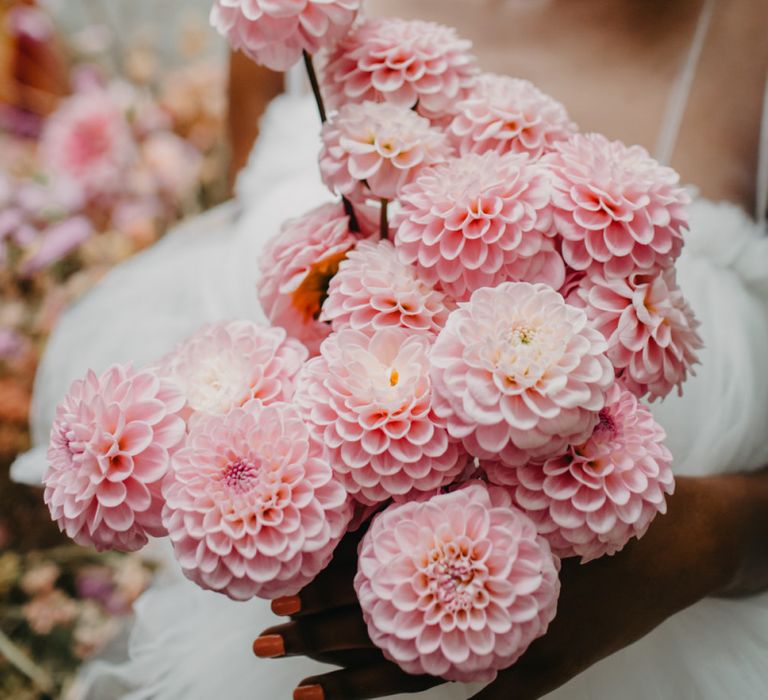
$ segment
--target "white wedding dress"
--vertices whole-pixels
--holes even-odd
[[[68,311],[52,336],[38,374],[33,405],[34,448],[13,465],[14,478],[38,484],[45,468],[45,446],[56,405],[72,381],[90,368],[101,370],[115,362],[154,360],[205,322],[233,318],[264,319],[255,293],[255,276],[261,248],[283,222],[330,198],[316,172],[318,121],[309,97],[287,93],[271,105],[249,165],[238,183],[238,199],[182,226],[151,249],[113,270],[99,287]],[[768,463],[768,239],[765,235],[765,198],[761,196],[760,221],[751,220],[737,205],[694,200],[691,229],[679,266],[679,280],[701,323],[705,343],[696,377],[687,381],[684,397],[671,396],[653,409],[668,431],[677,474],[701,475],[758,468]],[[172,563],[136,606],[136,620],[130,643],[130,659],[122,663],[95,662],[83,669],[77,696],[91,700],[214,700],[288,699],[300,678],[320,672],[323,667],[306,659],[266,661],[253,657],[250,644],[262,629],[277,622],[265,601],[238,603],[184,581]],[[740,601],[706,600],[673,617],[642,640],[583,673],[548,698],[574,700],[765,700],[768,696],[768,594]],[[695,41],[670,103],[663,142],[672,147],[698,56]],[[401,698],[468,699],[478,689],[456,684]],[[760,191],[767,195],[768,139],[764,137]],[[155,543],[161,556],[169,555],[165,543]]]

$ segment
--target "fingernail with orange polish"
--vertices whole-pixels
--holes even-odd
[[[301,599],[297,596],[288,596],[274,599],[271,604],[271,608],[274,614],[280,616],[290,616],[298,613],[301,609]]]
[[[282,636],[278,635],[266,635],[257,638],[253,644],[253,650],[255,655],[260,658],[277,658],[285,655],[285,645]]]
[[[294,700],[325,700],[324,692],[321,686],[317,685],[309,685],[307,686],[300,686],[295,689],[293,695]]]

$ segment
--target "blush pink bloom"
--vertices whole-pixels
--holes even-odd
[[[408,109],[413,108],[421,115],[431,119],[441,118],[453,112],[457,101],[467,97],[475,83],[479,71],[475,57],[471,53],[471,42],[459,38],[455,29],[431,22],[393,18],[367,18],[356,26],[332,51],[323,69],[323,90],[331,108],[339,108],[346,104],[368,101],[389,102]]]
[[[90,370],[85,378],[74,382],[65,398],[57,408],[48,451],[48,469],[44,478],[44,499],[60,529],[80,545],[96,547],[100,551],[108,549],[136,551],[146,544],[149,536],[162,536],[166,534],[160,519],[162,505],[161,482],[169,467],[170,456],[184,437],[185,424],[178,414],[184,403],[184,398],[174,385],[148,370],[136,370],[129,366],[115,365],[99,376]]]
[[[559,565],[545,539],[538,536],[531,520],[514,507],[507,491],[475,481],[457,491],[390,507],[375,518],[361,545],[355,587],[371,639],[388,658],[410,674],[427,674],[448,680],[466,682],[493,680],[498,671],[513,665],[533,641],[544,634],[555,615],[560,586],[558,575]]]
[[[361,0],[215,0],[210,17],[211,24],[226,38],[232,47],[242,51],[256,62],[277,71],[285,71],[300,60],[303,51],[313,54],[332,45],[347,33],[354,21],[360,8]]]
[[[670,269],[658,274],[633,274],[627,279],[609,279],[597,274],[589,274],[571,296],[573,303],[583,306],[594,327],[602,333],[609,343],[608,355],[624,385],[639,397],[664,398],[676,387],[682,394],[682,386],[698,361],[697,352],[704,345],[697,331],[699,324],[676,282],[674,269]]]
[[[400,262],[391,241],[384,240],[376,242],[361,241],[340,265],[338,273],[331,281],[320,319],[332,322],[334,331],[348,327],[370,333],[387,327],[402,327],[412,331],[437,334],[446,322],[449,310],[453,305],[443,294],[421,279],[415,269]]]
[[[589,440],[580,445],[570,447],[567,453],[540,463],[530,463],[514,470],[495,462],[482,464],[490,481],[510,485],[516,504],[533,519],[540,534],[548,539],[554,551],[561,557],[581,556],[583,563],[619,551],[632,539],[642,537],[657,514],[666,512],[666,496],[674,492],[674,479],[671,467],[672,456],[664,444],[665,434],[646,407],[630,392],[616,383],[608,393],[606,406],[600,413],[600,420]]]
[[[576,126],[570,119],[563,105],[541,91],[529,81],[491,74],[483,74],[470,95],[456,106],[456,115],[450,125],[450,132],[459,154],[493,151],[501,153],[526,153],[536,159],[552,150],[556,143],[566,140],[576,132]]]
[[[671,266],[683,247],[683,230],[687,227],[689,195],[679,184],[679,175],[670,168],[661,166],[640,146],[628,147],[618,141],[612,142],[600,134],[578,134],[568,141],[556,145],[554,152],[546,156],[545,160],[552,174],[554,218],[555,228],[563,239],[563,256],[567,264],[576,270],[596,269],[611,277],[626,277],[636,270]]]
[[[429,376],[429,339],[421,334],[414,335],[401,328],[388,328],[369,335],[350,329],[331,335],[321,346],[321,357],[309,361],[299,378],[295,401],[300,407],[316,439],[328,449],[330,462],[349,493],[364,504],[372,504],[396,496],[401,497],[414,491],[429,491],[451,483],[464,470],[466,454],[459,442],[448,435],[443,422],[432,411],[432,388]]]
[[[185,445],[176,454],[162,489],[166,500],[162,515],[177,558],[185,575],[201,587],[223,593],[235,600],[246,600],[256,596],[267,598],[296,594],[328,564],[334,549],[345,532],[352,515],[352,507],[342,486],[335,478],[321,447],[311,440],[308,428],[291,405],[278,403],[267,406],[254,401],[223,416],[206,416],[192,425]]]
[[[483,459],[499,459],[507,464],[518,465],[537,457],[545,458],[561,453],[569,443],[587,440],[598,420],[598,413],[605,405],[605,393],[615,377],[605,352],[607,345],[600,333],[589,326],[586,314],[582,310],[566,304],[558,293],[542,284],[505,283],[497,287],[478,290],[469,301],[451,314],[445,327],[436,340],[431,356],[436,414],[446,420],[450,435],[462,439],[470,454]]]
[[[424,167],[445,161],[452,152],[445,134],[411,109],[388,103],[366,102],[346,105],[322,127],[323,144],[320,155],[320,168],[323,181],[331,190],[343,195],[351,195],[359,192],[363,184],[371,196],[391,200],[396,198],[402,187],[413,180]]]
[[[260,263],[261,277],[258,284],[259,297],[264,311],[271,323],[285,328],[290,335],[304,343],[312,354],[316,354],[322,341],[331,331],[330,324],[319,321],[322,305],[330,282],[342,261],[358,239],[349,229],[349,220],[339,203],[322,205],[299,218],[286,222],[279,233],[264,250]]]
[[[457,300],[466,300],[477,289],[507,281],[543,282],[557,289],[563,284],[565,266],[551,238],[550,187],[547,172],[524,155],[501,155],[492,152],[481,155],[470,154],[427,170],[401,192],[401,212],[394,221],[398,227],[395,243],[401,261],[415,266],[427,283],[438,285]]]

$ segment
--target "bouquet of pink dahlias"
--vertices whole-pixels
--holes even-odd
[[[365,522],[355,587],[371,639],[402,669],[458,681],[489,680],[520,657],[533,640],[545,633],[557,610],[559,557],[590,559],[615,553],[647,530],[675,487],[664,433],[640,399],[661,399],[691,374],[701,344],[696,321],[676,282],[674,263],[683,246],[687,196],[674,172],[657,164],[643,149],[578,132],[563,106],[528,82],[497,76],[476,76],[476,61],[454,31],[431,24],[398,20],[362,20],[348,33],[358,2],[217,0],[212,17],[233,43],[260,62],[285,65],[304,52],[322,123],[319,171],[337,200],[298,215],[283,226],[260,260],[259,297],[271,327],[239,321],[209,325],[141,375],[143,384],[175,399],[139,399],[127,379],[89,380],[64,402],[55,428],[47,498],[54,516],[79,541],[130,547],[167,530],[182,571],[197,584],[239,600],[293,594],[324,569],[345,533]],[[330,50],[319,80],[309,54],[322,46]],[[146,451],[163,457],[148,474],[140,468]],[[169,421],[186,423],[186,431],[160,429]],[[370,218],[371,207],[381,207],[378,230]]]

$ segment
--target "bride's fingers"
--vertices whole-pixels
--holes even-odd
[[[443,683],[441,679],[429,676],[415,676],[406,673],[390,662],[382,661],[370,665],[341,670],[305,679],[294,692],[294,700],[365,700],[389,696],[401,693],[411,693],[420,692]]]
[[[275,599],[272,603],[272,610],[276,615],[297,618],[318,613],[336,608],[351,606],[358,604],[353,585],[353,579],[355,574],[354,563],[348,566],[345,564],[325,570],[310,584],[297,595]]]

